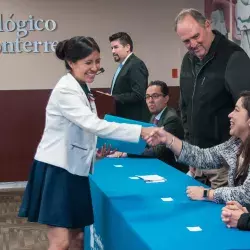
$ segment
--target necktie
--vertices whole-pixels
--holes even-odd
[[[111,92],[111,96],[112,94],[115,83],[117,77],[122,67],[122,63],[121,65],[120,63],[116,71],[112,81]]]
[[[158,121],[158,119],[154,118],[153,121],[153,125],[154,123],[157,127]]]

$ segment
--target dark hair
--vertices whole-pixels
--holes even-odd
[[[183,20],[186,16],[190,16],[195,20],[203,27],[205,27],[205,22],[206,24],[207,19],[202,13],[195,9],[191,8],[187,9],[184,9],[179,13],[175,19],[175,23],[174,28],[176,32],[177,30],[177,26],[179,22]]]
[[[148,85],[148,87],[153,86],[160,86],[162,94],[165,96],[169,95],[169,89],[166,83],[162,81],[158,80],[154,81],[151,81]]]
[[[238,156],[238,164],[239,162],[239,156],[241,155],[243,158],[243,162],[241,166],[238,166],[238,169],[236,174],[235,185],[240,185],[244,182],[247,177],[250,163],[250,135],[248,135],[247,139],[243,142],[240,148]],[[240,98],[242,98],[242,104],[243,108],[247,110],[249,118],[250,118],[250,91],[245,91],[240,94]]]
[[[130,50],[132,53],[133,49],[133,42],[131,38],[127,33],[123,32],[120,32],[116,33],[110,36],[109,39],[110,42],[117,40],[119,40],[122,45],[125,46],[128,44],[130,45]]]
[[[70,39],[59,42],[57,46],[56,47],[56,55],[60,60],[64,60],[65,61],[65,65],[68,70],[72,70],[68,63],[68,61],[75,63],[77,61],[87,57],[88,56],[94,51],[96,51],[100,52],[100,48],[96,42],[92,37],[76,36],[77,37],[73,37]]]

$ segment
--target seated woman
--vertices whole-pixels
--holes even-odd
[[[235,228],[235,227],[241,230],[245,230],[250,231],[250,212],[249,214],[250,209],[250,205],[249,205],[245,207],[241,206],[238,202],[234,201],[229,201],[231,202],[227,202],[226,206],[222,209],[222,215],[221,213],[222,221],[230,228]]]
[[[229,187],[222,187],[215,189],[206,189],[200,186],[187,188],[187,195],[190,199],[197,200],[208,200],[223,203],[234,200],[243,205],[250,204],[250,172],[249,174],[250,159],[250,91],[246,91],[241,94],[239,99],[236,104],[235,109],[229,114],[230,122],[230,134],[232,137],[224,143],[208,149],[202,149],[196,146],[192,146],[186,142],[180,140],[171,134],[167,132],[162,128],[155,130],[149,137],[145,138],[148,144],[153,145],[164,143],[174,152],[180,162],[203,169],[213,169],[218,168],[222,165],[226,165],[229,169],[228,180]]]

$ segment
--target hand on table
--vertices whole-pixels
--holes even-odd
[[[235,201],[229,201],[227,202],[225,207],[228,209],[233,210],[237,210],[239,209],[243,211],[244,213],[248,213],[248,211],[245,206],[244,208],[239,202]]]
[[[248,213],[248,210],[236,201],[230,201],[226,203],[226,206],[222,208],[221,218],[228,228],[235,227],[237,227],[238,221],[242,214],[244,213]]]
[[[186,192],[188,197],[193,200],[204,200],[203,193],[204,195],[204,187],[200,186],[188,186]]]
[[[196,170],[197,169],[191,166],[189,166],[189,171],[193,174],[191,175],[195,176]]]
[[[97,159],[101,159],[105,157],[110,154],[114,153],[115,151],[116,150],[111,150],[111,145],[110,145],[107,147],[105,143],[102,147],[97,150],[96,157]]]
[[[106,156],[109,158],[122,158],[127,157],[127,153],[117,151],[112,153]]]
[[[233,227],[237,227],[238,221],[241,216],[244,212],[240,209],[233,210],[229,209],[226,207],[225,206],[222,210],[221,216],[222,220],[226,225],[229,228]]]

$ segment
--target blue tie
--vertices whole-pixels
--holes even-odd
[[[113,78],[111,89],[111,94],[112,94],[116,79],[122,67],[122,63],[121,65],[120,63],[117,69]]]

